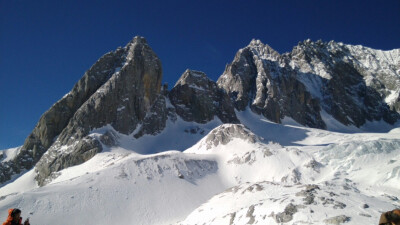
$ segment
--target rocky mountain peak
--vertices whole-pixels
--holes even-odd
[[[376,50],[362,46],[346,45],[342,43],[333,41],[327,42],[306,40],[299,43],[287,57],[290,66],[297,74],[296,79],[300,81],[307,87],[307,91],[311,93],[313,97],[319,99],[321,107],[330,114],[337,120],[346,125],[352,125],[359,127],[366,123],[366,121],[383,120],[392,124],[399,118],[399,104],[396,100],[400,91],[400,77],[397,71],[400,65],[396,65],[393,51],[386,51]]]
[[[205,123],[211,121],[216,115],[223,123],[235,123],[239,122],[234,111],[234,108],[227,94],[217,86],[216,82],[209,79],[205,73],[187,69],[182,75],[169,94],[170,101],[175,106],[177,114],[187,121],[194,121],[200,123]]]
[[[343,57],[343,54],[345,50],[342,43],[337,43],[333,41],[327,42],[320,40],[315,42],[308,39],[298,43],[298,45],[294,47],[291,53],[290,52],[290,57],[299,58],[304,60],[310,63],[312,59],[317,60],[325,60],[324,64],[325,63],[330,63],[330,59],[339,57],[339,58]],[[340,52],[342,54],[336,54]]]
[[[280,55],[279,53],[267,44],[263,44],[260,40],[256,39],[252,39],[252,40],[246,48],[249,48],[252,52],[254,56],[255,57],[256,57],[264,59],[274,60],[274,61],[279,59]]]
[[[147,46],[147,42],[145,38],[141,36],[136,36],[128,43],[131,44],[135,43],[140,44],[146,44]]]
[[[149,48],[148,44],[145,38],[140,36],[136,36],[124,47],[125,53],[125,55],[127,59],[127,61],[131,60],[135,51],[141,51],[142,48]]]
[[[149,46],[144,38],[140,37],[135,37],[125,48],[116,50],[122,54],[115,56],[111,55],[111,62],[119,59],[118,63],[101,63],[100,65],[93,68],[95,74],[104,71],[111,71],[101,84],[90,93],[88,93],[86,99],[82,99],[71,112],[64,127],[60,127],[58,137],[52,144],[36,165],[36,169],[38,173],[38,180],[39,184],[45,184],[47,179],[52,173],[73,165],[79,164],[89,159],[98,152],[102,151],[102,146],[99,141],[89,135],[91,130],[111,125],[114,130],[124,134],[131,134],[146,116],[158,98],[161,88],[162,72],[161,63],[157,56]],[[63,113],[68,104],[61,102],[58,109],[51,108],[49,111],[55,111],[56,114]],[[44,125],[48,123],[47,120],[52,119],[51,115],[43,118]],[[81,96],[72,94],[68,97],[73,100]],[[82,88],[79,84],[76,89],[78,93],[83,92]],[[60,152],[61,146],[65,146],[64,151]],[[87,78],[91,79],[90,74]],[[83,80],[87,80],[84,76]]]
[[[323,110],[345,125],[353,125],[359,127],[369,121],[382,119],[391,124],[398,120],[399,114],[395,111],[399,105],[397,100],[400,92],[397,84],[400,82],[398,71],[393,51],[385,52],[367,49],[358,49],[353,46],[335,42],[312,41],[309,39],[299,43],[291,53],[280,55],[257,40],[253,40],[250,45],[238,51],[232,63],[230,63],[216,83],[230,95],[235,106],[239,110],[243,110],[247,107],[271,120],[279,123],[286,116],[291,117],[301,124],[313,127],[326,128],[326,124],[322,119],[320,111]]]
[[[236,138],[252,143],[256,143],[256,142],[261,140],[262,138],[259,137],[252,132],[243,125],[241,124],[224,124],[215,128],[205,137],[200,141],[198,148],[203,148],[201,147],[205,146],[207,150],[217,146],[221,144],[225,145],[231,141]]]
[[[266,46],[259,41],[253,40],[250,45],[238,51],[232,63],[228,65],[223,73],[217,82],[220,88],[224,89],[230,96],[237,110],[244,110],[249,106],[253,112],[264,115],[267,119],[279,123],[286,116],[292,117],[300,123],[312,127],[327,128],[319,114],[320,108],[317,99],[313,98],[304,85],[296,79],[296,72],[292,70],[289,66],[285,67],[286,59],[268,46]]]
[[[126,53],[131,52],[138,46],[148,46],[147,40],[143,37],[139,36],[136,36],[128,42],[125,46],[124,48],[126,52]]]
[[[187,69],[182,75],[178,81],[176,82],[175,87],[181,85],[186,85],[184,84],[190,85],[193,87],[204,88],[208,88],[206,87],[210,84],[212,85],[216,83],[209,78],[208,78],[206,74],[200,71],[193,70]]]

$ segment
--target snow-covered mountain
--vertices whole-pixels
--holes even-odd
[[[323,116],[328,114],[344,125],[360,127],[369,121],[382,120],[393,125],[399,118],[400,62],[399,49],[388,51],[375,50],[359,46],[346,45],[342,43],[331,42],[327,43],[320,41],[314,42],[307,40],[294,47],[292,51],[281,55],[267,45],[258,40],[252,40],[250,44],[244,48],[239,50],[232,63],[228,65],[217,82],[231,97],[237,109],[242,110],[249,106],[253,111],[263,115],[268,119],[279,123],[284,117],[290,117],[299,123],[311,127],[329,129]]]
[[[140,224],[319,224],[376,224],[381,212],[400,206],[400,125],[399,120],[400,50],[384,51],[332,42],[302,42],[289,53],[281,54],[256,39],[240,50],[216,83],[200,71],[186,70],[171,90],[161,84],[162,75],[161,62],[143,37],[136,37],[125,46],[103,56],[89,69],[71,91],[44,113],[34,130],[21,147],[1,151],[0,178],[0,216],[4,217],[8,208],[17,207],[23,209],[23,215],[31,217],[32,224],[102,224],[117,223]]]
[[[0,212],[3,219],[6,215],[6,208],[18,207],[37,224],[75,224],[79,223],[96,224],[121,223],[136,224],[276,224],[325,224],[337,224],[341,221],[351,224],[375,224],[381,212],[400,206],[400,192],[398,188],[400,184],[400,127],[386,133],[340,133],[298,126],[273,123],[250,111],[238,112],[240,119],[244,120],[245,124],[223,124],[210,131],[205,128],[200,128],[208,133],[193,146],[184,151],[170,151],[149,155],[142,155],[134,152],[136,146],[149,146],[148,140],[131,142],[130,137],[117,133],[122,146],[107,147],[85,163],[59,171],[56,178],[43,187],[39,187],[36,182],[34,168],[13,182],[0,188]],[[180,136],[170,130],[156,136],[160,147],[169,139]],[[189,123],[181,121],[176,123],[175,131],[187,129]],[[91,132],[91,136],[102,136],[103,130]],[[278,140],[285,140],[285,145],[279,144]]]

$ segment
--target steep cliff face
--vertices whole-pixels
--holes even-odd
[[[342,124],[360,127],[368,121],[383,120],[391,124],[399,120],[398,98],[400,79],[399,50],[386,51],[374,50],[359,46],[354,46],[333,42],[325,43],[321,41],[313,42],[309,40],[300,43],[291,52],[280,55],[270,47],[254,39],[248,46],[240,50],[236,55],[232,63],[228,65],[224,72],[217,82],[230,96],[238,110],[243,110],[247,107],[273,121],[278,123],[285,117],[289,117],[306,126],[326,129],[326,125],[321,116],[322,109],[331,115]]]
[[[346,45],[349,52],[352,57],[351,60],[354,66],[364,77],[366,85],[375,89],[389,106],[391,110],[400,111],[400,49],[396,49],[388,51],[377,50],[365,47],[360,45],[356,46]]]
[[[291,117],[300,123],[311,127],[326,128],[325,124],[322,120],[320,114],[320,107],[318,99],[312,96],[303,84],[296,79],[297,73],[289,67],[285,66],[287,60],[267,45],[265,45],[258,40],[253,40],[249,45],[237,53],[232,63],[227,66],[225,71],[217,81],[218,85],[222,88],[230,95],[235,106],[239,110],[243,110],[248,106],[254,111],[265,116],[268,119],[280,123],[285,116]]]
[[[205,123],[211,121],[216,116],[224,123],[238,123],[239,121],[236,117],[233,106],[227,94],[217,86],[215,82],[209,79],[203,72],[190,70],[186,70],[182,75],[170,92],[169,95],[171,102],[175,107],[178,115],[187,121],[194,121],[198,123]]]
[[[137,139],[141,137],[146,134],[151,135],[156,135],[162,132],[166,127],[167,121],[168,119],[174,122],[177,120],[177,116],[175,108],[170,103],[168,97],[168,91],[165,85],[161,94],[157,98],[155,102],[152,106],[150,110],[146,115],[140,125],[140,129],[133,135]]]
[[[53,144],[54,140],[66,127],[71,119],[79,108],[117,71],[121,68],[126,61],[126,48],[120,48],[113,52],[110,52],[101,57],[83,76],[75,85],[71,91],[56,103],[47,111],[43,114],[33,131],[26,139],[17,156],[13,160],[6,163],[0,163],[0,169],[1,173],[0,178],[1,183],[10,179],[13,174],[18,173],[22,171],[31,169],[39,160],[49,147]]]
[[[345,125],[353,125],[359,127],[366,123],[367,121],[382,120],[392,124],[398,120],[400,110],[396,107],[398,103],[396,95],[400,89],[400,73],[399,50],[385,51],[375,50],[359,46],[346,45],[341,43],[337,43],[332,41],[328,43],[320,41],[314,42],[306,40],[294,48],[292,52],[286,55],[290,65],[299,74],[297,78],[306,85],[308,90],[319,99],[322,108],[340,122]]]
[[[117,131],[123,134],[129,134],[133,132],[137,126],[139,122],[143,120],[157,98],[160,91],[162,75],[161,63],[156,55],[147,44],[145,39],[140,37],[135,37],[123,50],[124,63],[117,68],[109,79],[90,96],[76,111],[56,140],[42,157],[36,165],[37,177],[39,184],[44,184],[46,179],[53,173],[67,167],[79,164],[86,161],[102,150],[102,146],[100,142],[89,135],[91,130],[105,126],[109,124]]]

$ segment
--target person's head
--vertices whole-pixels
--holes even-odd
[[[11,215],[13,219],[13,221],[18,222],[20,219],[21,214],[21,210],[17,208],[16,208],[12,210]]]
[[[396,209],[388,213],[388,217],[387,215],[389,221],[394,225],[400,225],[400,209]]]

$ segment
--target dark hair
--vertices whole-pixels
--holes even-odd
[[[387,215],[387,219],[392,222],[400,222],[400,216],[399,212],[400,210],[397,209],[397,210],[390,211]]]
[[[14,208],[12,212],[11,211],[11,215],[13,218],[16,214],[21,213],[21,210],[17,208]]]

